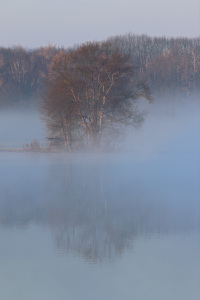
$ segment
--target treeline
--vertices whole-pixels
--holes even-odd
[[[117,47],[125,54],[131,55],[133,63],[135,66],[135,75],[138,79],[143,80],[147,83],[155,95],[172,94],[190,95],[192,93],[200,90],[200,37],[196,38],[177,38],[155,37],[151,37],[144,35],[139,36],[131,34],[112,37],[108,39],[109,43],[113,45],[113,49]]]
[[[48,46],[33,50],[27,50],[21,47],[5,48],[0,48],[0,106],[3,107],[11,106],[12,107],[20,107],[37,106],[39,95],[43,89],[46,78],[48,74],[48,70],[50,65],[53,58],[59,51],[56,47]]]
[[[139,81],[143,81],[150,87],[153,94],[158,96],[168,94],[187,96],[195,92],[200,90],[200,38],[177,38],[151,37],[143,35],[126,34],[128,35],[115,36],[110,38],[106,41],[113,50],[119,49],[122,53],[130,56],[134,67],[134,76]],[[44,88],[49,68],[54,57],[62,50],[68,52],[70,49],[62,49],[52,46],[32,50],[28,50],[21,47],[5,48],[0,48],[0,106],[30,106],[37,105],[37,100]]]

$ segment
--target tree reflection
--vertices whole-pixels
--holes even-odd
[[[87,260],[98,261],[106,259],[110,259],[121,254],[126,248],[130,246],[130,237],[134,234],[132,218],[126,218],[126,208],[123,210],[119,208],[117,203],[120,199],[112,198],[112,190],[116,188],[111,185],[104,176],[105,175],[100,164],[84,164],[80,166],[70,163],[64,167],[58,170],[52,169],[50,181],[58,189],[59,193],[55,199],[54,194],[49,198],[50,208],[48,218],[48,224],[52,231],[59,249],[79,255],[84,256]],[[63,177],[60,175],[63,171]]]
[[[186,207],[184,211],[173,203],[163,187],[159,188],[157,184],[157,178],[149,186],[143,172],[139,173],[128,162],[124,164],[120,160],[108,161],[104,159],[94,159],[90,158],[84,159],[73,158],[73,160],[63,161],[58,159],[55,163],[50,164],[44,169],[40,168],[40,176],[37,167],[33,167],[31,175],[26,169],[22,170],[23,183],[17,175],[5,174],[1,183],[0,196],[0,226],[11,226],[24,227],[32,223],[48,227],[51,231],[57,247],[60,251],[83,257],[88,261],[97,262],[114,259],[120,256],[124,251],[133,246],[133,242],[139,235],[150,236],[154,234],[165,234],[177,232],[183,232],[194,229],[196,225],[193,210],[188,211]],[[8,175],[10,181],[6,180]],[[11,183],[13,188],[9,189]]]

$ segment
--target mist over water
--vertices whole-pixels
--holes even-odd
[[[154,104],[142,103],[141,108],[148,113],[147,114],[145,121],[141,127],[128,136],[127,141],[127,145],[129,146],[129,150],[135,154],[146,155],[168,154],[168,156],[176,155],[178,156],[188,152],[188,154],[194,153],[199,154],[200,137],[199,133],[200,127],[200,120],[199,116],[200,104],[199,97],[196,96],[189,101],[182,99],[157,99]]]
[[[199,281],[200,277],[200,186],[200,135],[199,100],[195,99],[190,102],[178,101],[143,106],[149,113],[143,125],[139,130],[130,131],[124,141],[124,145],[114,153],[84,153],[80,154],[54,153],[0,153],[0,260],[1,264],[0,275],[0,288],[3,299],[41,299],[66,299],[66,294],[69,299],[164,299],[197,300],[200,295]],[[38,115],[30,116],[23,115],[20,123],[22,141],[31,135],[31,139],[45,136]],[[13,139],[9,131],[11,127],[16,128],[15,117],[3,119],[3,114],[1,120],[8,128],[7,140],[10,144]],[[32,126],[23,127],[24,121],[30,119]],[[6,137],[5,128],[0,130],[0,138]]]
[[[40,117],[38,110],[34,109],[30,110],[21,110],[8,109],[0,111],[0,148],[22,148],[23,144],[29,143],[36,139],[41,143],[45,143],[46,134],[45,129],[45,125],[41,122]]]

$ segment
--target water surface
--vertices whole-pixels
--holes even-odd
[[[17,299],[22,300],[32,299],[53,300],[104,299],[127,300],[137,299],[141,300],[152,299],[200,300],[200,181],[199,130],[196,116],[186,118],[165,135],[164,143],[158,138],[160,132],[156,130],[152,143],[148,134],[149,124],[154,120],[149,120],[140,133],[145,139],[140,139],[138,134],[134,136],[137,145],[133,143],[126,152],[111,154],[78,154],[0,153],[0,295],[3,300]],[[148,135],[149,140],[144,149],[142,146]],[[182,127],[186,119],[188,126]]]

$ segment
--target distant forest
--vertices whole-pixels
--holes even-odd
[[[110,44],[110,49],[117,49],[124,54],[129,55],[134,65],[135,71],[134,75],[137,80],[145,82],[150,88],[154,96],[157,97],[168,95],[187,97],[200,90],[200,38],[179,38],[151,37],[144,35],[127,34],[108,38],[106,42]],[[44,90],[49,68],[53,59],[61,50],[67,52],[73,50],[60,48],[53,46],[42,47],[37,49],[28,50],[19,46],[15,47],[9,48],[0,47],[0,107],[32,107],[37,106],[39,97]]]

